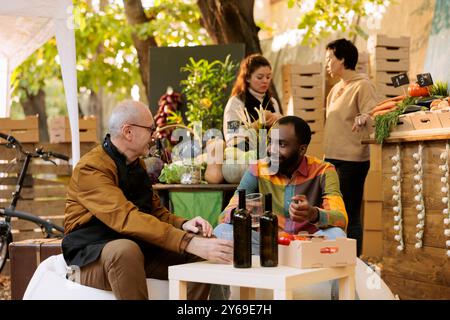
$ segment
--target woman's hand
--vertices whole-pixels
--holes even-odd
[[[360,114],[355,117],[353,126],[352,127],[352,131],[355,132],[355,131],[358,132],[371,121],[371,118],[369,114]]]
[[[211,237],[213,229],[211,225],[208,221],[201,217],[198,216],[194,218],[185,222],[182,226],[183,230],[188,232],[199,233],[199,231],[201,231],[203,236],[206,237]]]
[[[273,113],[269,111],[265,110],[264,113],[266,122],[266,126],[270,127],[282,116],[276,113]]]

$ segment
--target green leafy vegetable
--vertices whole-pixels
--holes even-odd
[[[409,105],[415,105],[417,100],[412,97],[407,97],[397,104],[397,108],[390,112],[383,115],[379,115],[375,117],[375,136],[376,142],[380,144],[390,135],[390,131],[397,125],[399,116],[404,113],[404,112]]]

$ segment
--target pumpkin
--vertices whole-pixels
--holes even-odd
[[[225,162],[224,162],[222,166],[222,173],[224,178],[228,183],[232,183],[235,184],[239,183],[241,179],[248,167],[248,164],[229,163]]]
[[[429,96],[429,91],[427,87],[419,87],[421,86],[417,83],[413,83],[409,85],[408,90],[408,94],[410,97],[414,97]]]

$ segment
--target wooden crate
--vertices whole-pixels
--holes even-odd
[[[321,86],[324,84],[322,83],[323,79],[322,76],[319,74],[301,75],[299,74],[293,74],[285,73],[287,74],[283,74],[283,87],[286,88],[296,86]]]
[[[409,59],[386,59],[382,60],[380,59],[375,61],[375,68],[377,72],[382,71],[403,72],[407,72],[409,69]]]
[[[409,48],[410,46],[410,37],[391,37],[384,35],[377,35],[374,40],[375,40],[374,46],[377,47],[383,47],[402,48]]]
[[[310,144],[323,144],[324,136],[324,132],[323,130],[321,131],[314,131],[312,132]]]
[[[401,299],[450,299],[450,260],[447,256],[446,242],[449,238],[444,235],[444,227],[442,211],[446,206],[441,200],[442,194],[441,190],[442,184],[440,180],[442,173],[439,169],[440,155],[445,149],[446,140],[421,141],[424,147],[422,156],[423,162],[423,197],[425,202],[426,218],[423,241],[423,248],[415,249],[416,237],[417,213],[413,190],[415,170],[414,166],[415,162],[412,156],[418,150],[419,141],[404,142],[400,144],[402,173],[401,181],[402,195],[403,236],[405,247],[403,251],[397,251],[398,242],[394,240],[395,233],[392,207],[397,203],[392,200],[393,195],[391,178],[392,174],[392,162],[390,158],[396,153],[397,144],[387,142],[383,143],[383,165],[382,169],[383,177],[383,211],[382,216],[383,244],[382,277],[394,294],[398,294]]]
[[[34,116],[28,116],[24,119],[18,119],[18,120],[7,118],[0,118],[0,132],[11,135],[15,138],[22,143],[34,143],[39,142],[39,126],[38,115]],[[0,139],[0,143],[5,143],[4,139]]]
[[[378,95],[389,96],[396,96],[401,95],[404,93],[404,89],[401,87],[394,87],[394,85],[392,84],[377,83],[376,87],[376,91]]]
[[[282,69],[282,73],[285,74],[295,74],[302,75],[321,74],[322,72],[322,64],[320,63],[314,63],[305,65],[297,64],[289,64],[283,65]]]
[[[390,72],[384,71],[380,71],[375,73],[375,78],[374,80],[377,85],[380,84],[388,84],[393,85],[392,81],[392,77],[396,76],[402,73],[403,72],[394,72],[396,71]]]
[[[71,142],[71,135],[69,117],[57,117],[49,120],[50,143],[58,143]],[[90,117],[86,117],[79,120],[79,128],[80,142],[97,142],[97,122],[95,117],[91,116]]]
[[[302,86],[296,86],[289,89],[291,90],[286,90],[284,93],[288,95],[291,95],[295,97],[308,98],[322,98],[323,96],[323,92],[322,87]]]
[[[407,47],[402,48],[398,47],[376,47],[375,50],[375,60],[383,60],[394,59],[409,60],[409,48]]]
[[[293,115],[297,116],[305,120],[315,120],[324,121],[325,117],[325,112],[323,108],[294,108],[294,110]]]
[[[306,120],[312,132],[316,132],[323,131],[324,129],[324,120],[322,119],[320,120]]]
[[[323,143],[310,143],[307,150],[307,155],[316,157],[320,159],[323,159],[324,153]]]

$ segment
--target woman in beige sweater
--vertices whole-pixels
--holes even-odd
[[[326,54],[326,67],[331,76],[340,80],[331,90],[327,98],[324,145],[325,160],[335,165],[339,177],[341,190],[349,218],[347,233],[348,237],[357,239],[357,254],[361,255],[362,241],[362,229],[360,208],[362,200],[365,179],[370,166],[369,146],[361,144],[361,136],[358,132],[365,126],[368,119],[368,114],[376,104],[376,94],[375,89],[365,74],[358,74],[355,70],[358,59],[358,50],[351,42],[345,39],[338,39],[328,44]]]

